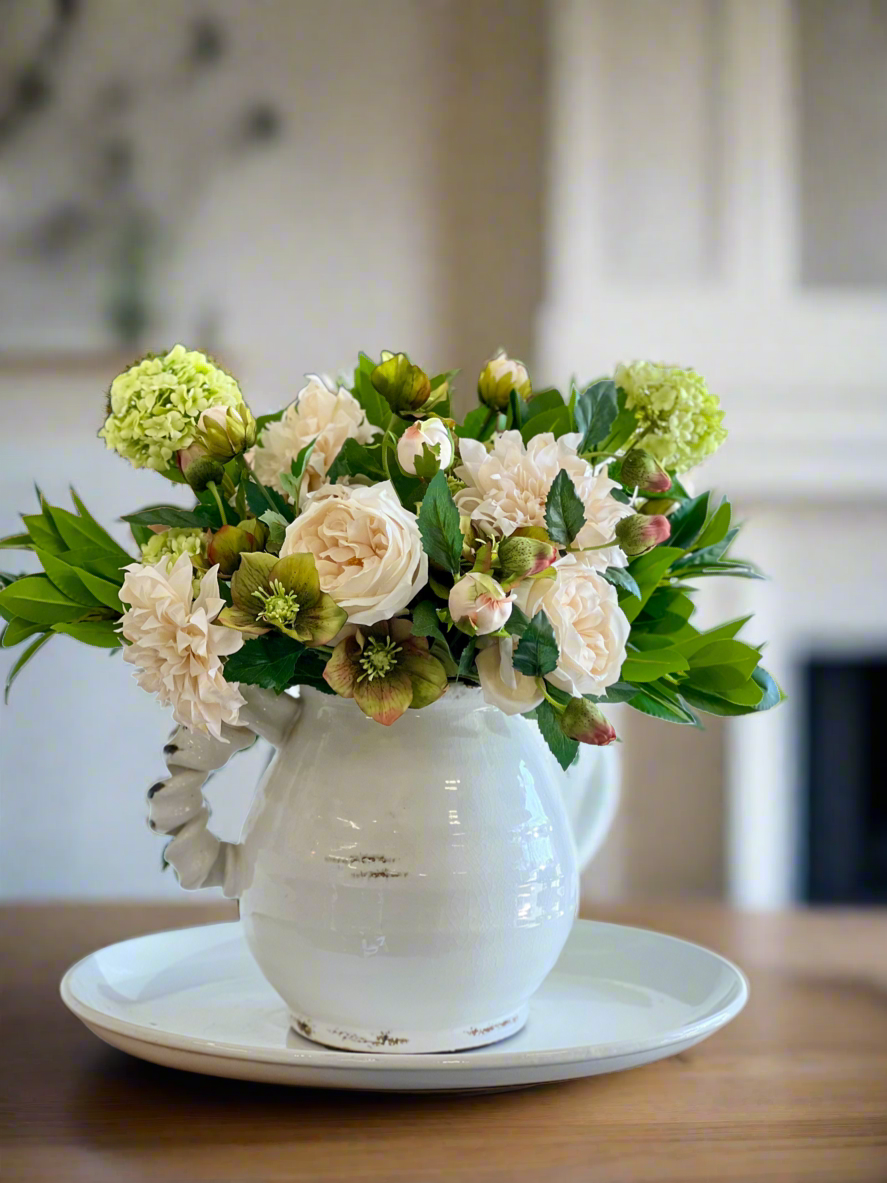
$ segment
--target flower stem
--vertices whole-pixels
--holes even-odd
[[[537,687],[542,694],[545,700],[554,708],[557,713],[562,713],[565,708],[550,695],[547,690],[544,678],[537,678]]]
[[[227,526],[228,522],[225,511],[223,502],[216,484],[217,483],[210,481],[207,486],[212,493],[220,513],[222,524]]]

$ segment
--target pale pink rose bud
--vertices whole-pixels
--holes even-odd
[[[425,444],[432,450],[439,449],[437,453],[440,469],[445,472],[454,460],[454,446],[448,429],[440,419],[430,418],[423,420],[418,420],[405,430],[398,441],[397,448],[397,457],[402,470],[409,475],[416,475],[416,460],[422,457]]]
[[[672,486],[671,478],[654,457],[641,449],[634,448],[623,459],[621,467],[621,483],[628,489],[636,488],[645,493],[666,493]]]
[[[561,730],[569,738],[595,746],[607,746],[617,738],[615,730],[601,710],[595,704],[584,698],[572,698],[559,718]]]
[[[449,596],[449,611],[455,623],[465,621],[473,627],[479,636],[497,632],[504,627],[511,615],[514,594],[507,594],[498,582],[489,575],[479,572],[469,572],[453,586]]]
[[[634,514],[620,520],[615,527],[615,534],[619,545],[626,555],[633,557],[645,553],[660,543],[668,539],[670,535],[670,523],[664,515],[650,515]]]

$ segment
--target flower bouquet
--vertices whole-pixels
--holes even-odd
[[[737,533],[728,500],[690,494],[679,478],[726,439],[719,402],[696,372],[647,363],[619,366],[613,375],[567,391],[533,389],[525,366],[499,352],[477,380],[478,405],[459,423],[451,415],[453,372],[429,376],[402,353],[360,358],[353,375],[338,384],[313,376],[286,409],[254,419],[235,380],[206,356],[178,345],[168,353],[145,357],[113,380],[102,439],[130,463],[194,491],[190,509],[159,502],[126,515],[138,554],[120,547],[72,492],[75,512],[49,504],[41,494],[38,512],[23,515],[25,532],[3,540],[3,548],[35,550],[43,573],[2,576],[3,647],[27,643],[7,682],[57,633],[122,653],[142,686],[170,706],[178,723],[218,738],[238,721],[246,685],[276,692],[300,685],[355,701],[353,708],[386,727],[440,699],[456,681],[480,686],[484,699],[508,715],[532,717],[562,768],[570,766],[581,743],[604,746],[617,738],[604,709],[617,702],[668,722],[697,725],[699,712],[733,716],[774,707],[782,692],[760,664],[761,647],[738,639],[742,618],[702,632],[692,624],[695,584],[709,576],[761,577],[752,564],[730,556]]]

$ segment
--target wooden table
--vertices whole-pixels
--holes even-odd
[[[499,1181],[637,1183],[700,1181],[887,1181],[887,913],[845,911],[754,916],[683,904],[586,908],[585,914],[658,928],[710,945],[743,965],[752,980],[751,1002],[737,1021],[692,1051],[631,1072],[501,1094],[409,1096],[288,1089],[191,1075],[137,1061],[99,1042],[61,1005],[57,982],[67,964],[103,944],[148,931],[231,918],[232,906],[13,906],[1,913],[4,974],[1,1054],[5,1101],[0,1142],[0,1176],[6,1182],[96,1183],[299,1180]]]

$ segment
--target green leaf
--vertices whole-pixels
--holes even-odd
[[[525,444],[536,435],[546,432],[552,432],[556,438],[568,432],[571,426],[569,409],[565,403],[560,406],[540,413],[526,421],[521,430],[522,438]]]
[[[728,531],[724,538],[715,544],[689,552],[674,564],[674,571],[680,571],[685,568],[704,567],[721,560],[728,551],[739,531],[738,526]]]
[[[431,600],[422,600],[412,608],[412,631],[414,635],[422,637],[431,637],[439,641],[448,649],[449,648],[445,635],[441,629],[436,607]]]
[[[627,701],[632,708],[657,719],[684,725],[700,726],[699,720],[682,701],[678,695],[665,692],[660,683],[654,681],[646,685],[643,690]]]
[[[90,519],[83,519],[67,510],[56,507],[50,507],[44,513],[50,513],[55,526],[69,549],[87,546],[97,546],[103,549],[115,551],[119,549],[117,543],[99,526]]]
[[[524,409],[527,405],[516,390],[512,389],[509,396],[509,427],[517,430],[521,429],[525,420]]]
[[[94,575],[82,569],[78,574],[86,587],[101,603],[118,613],[122,613],[124,609],[119,597],[119,585]]]
[[[4,628],[0,642],[3,648],[13,648],[29,636],[44,630],[44,626],[33,622],[26,621],[20,618],[13,617]]]
[[[559,658],[559,649],[551,624],[543,610],[540,609],[530,621],[513,653],[513,665],[516,670],[530,677],[543,677],[555,669]]]
[[[464,539],[459,524],[459,513],[449,489],[445,474],[439,471],[428,485],[418,515],[418,524],[425,551],[432,563],[458,576]]]
[[[751,614],[744,617],[729,621],[713,629],[699,633],[694,638],[688,638],[679,642],[679,647],[683,653],[689,657],[698,650],[715,641],[732,639],[751,618]]]
[[[680,568],[678,573],[682,579],[686,578],[715,577],[737,577],[758,580],[762,580],[766,578],[758,569],[751,564],[741,560],[723,559],[703,564],[693,564]]]
[[[477,640],[475,636],[470,636],[460,656],[457,673],[458,678],[462,678],[470,674],[474,668],[477,645]]]
[[[530,623],[530,619],[516,603],[513,603],[509,617],[504,627],[506,632],[511,635],[522,636]]]
[[[273,554],[279,554],[284,540],[288,521],[280,514],[272,510],[267,510],[258,517],[269,528],[269,535],[266,549]]]
[[[716,639],[693,649],[692,653],[688,655],[690,668],[695,669],[717,666],[736,666],[741,673],[743,681],[750,678],[760,659],[759,651],[746,643],[732,639]]]
[[[133,562],[130,556],[126,556],[121,564],[118,557],[98,547],[85,547],[67,551],[59,557],[72,568],[85,570],[91,573],[114,583],[118,586],[122,585],[124,577],[122,567]]]
[[[422,455],[415,457],[415,466],[416,474],[421,480],[429,482],[440,470],[440,459],[441,445],[437,444],[432,448],[427,442],[423,442]]]
[[[608,686],[604,695],[598,696],[590,695],[584,696],[598,703],[612,705],[629,701],[639,693],[637,687],[626,682],[618,681]]]
[[[523,418],[524,423],[542,413],[558,409],[566,404],[562,395],[557,389],[549,388],[534,393],[529,401],[524,405]]]
[[[53,626],[53,632],[70,636],[76,640],[94,647],[115,649],[123,645],[122,637],[116,630],[116,623],[112,621],[81,621],[70,623],[60,623]]]
[[[641,599],[641,592],[637,582],[626,568],[610,567],[603,572],[603,577],[621,593],[620,600],[625,596],[631,596]]]
[[[28,533],[22,533],[14,535],[8,536],[0,540],[0,549],[12,549],[17,550],[28,549],[35,550],[35,544]]]
[[[478,439],[482,442],[491,437],[496,428],[497,414],[483,404],[467,414],[462,424],[455,427],[456,435],[460,438]]]
[[[46,632],[30,645],[18,659],[9,672],[6,682],[4,698],[4,702],[8,703],[11,686],[22,669],[53,635],[53,632]]]
[[[224,673],[227,681],[257,685],[280,694],[293,682],[297,667],[305,651],[304,645],[276,631],[264,636],[246,641],[241,649],[227,658]]]
[[[205,507],[199,506],[192,510],[166,505],[150,506],[133,514],[123,515],[122,520],[128,523],[143,526],[157,525],[176,528],[205,528],[212,523]]]
[[[94,607],[99,606],[104,602],[97,598],[88,590],[76,571],[64,560],[45,551],[38,549],[36,553],[47,575],[55,586],[66,596],[71,600],[86,607]]]
[[[34,544],[47,551],[54,554],[60,554],[67,549],[66,544],[51,520],[46,518],[42,513],[34,515],[22,515],[22,519]]]
[[[246,486],[246,493],[247,501],[250,511],[257,516],[269,508],[282,515],[287,522],[294,520],[295,514],[293,506],[288,503],[284,497],[275,490],[266,486],[252,478]]]
[[[719,695],[701,690],[686,682],[681,684],[681,693],[684,700],[690,705],[703,712],[719,716],[730,717],[740,716],[754,712],[758,707],[734,703]]]
[[[279,477],[281,483],[296,507],[299,503],[301,486],[305,470],[316,442],[316,438],[302,448],[291,464],[290,473],[282,472]]]
[[[572,480],[565,470],[561,469],[557,474],[549,490],[546,501],[545,518],[547,530],[552,541],[562,546],[570,546],[585,524],[584,506],[577,493]]]
[[[386,429],[391,417],[391,409],[386,401],[375,388],[370,379],[370,375],[376,367],[374,362],[371,370],[367,371],[364,363],[371,360],[361,353],[359,366],[354,375],[354,386],[352,394],[364,410],[367,420],[371,425]]]
[[[652,649],[629,651],[620,674],[621,680],[633,683],[643,683],[653,681],[665,674],[681,672],[689,669],[687,660],[674,644]],[[633,636],[632,644],[637,640]]]
[[[281,420],[287,408],[283,408],[276,412],[258,416],[256,419],[256,424],[257,438],[260,437],[265,427],[272,423],[277,422]]]
[[[702,530],[707,517],[710,493],[707,491],[690,500],[686,501],[669,515],[669,521],[671,528],[669,543],[672,548],[689,549]]]
[[[611,379],[601,379],[590,384],[576,399],[574,411],[577,430],[582,433],[582,441],[578,450],[581,452],[594,447],[609,435],[618,412],[616,385]]]
[[[695,606],[683,588],[677,587],[659,587],[652,594],[645,605],[642,616],[658,619],[668,614],[675,614],[688,621],[695,611]]]
[[[540,731],[548,746],[561,768],[565,771],[570,767],[576,758],[579,748],[578,741],[568,738],[563,732],[560,727],[557,713],[550,703],[544,700],[536,709],[536,718]]]
[[[679,548],[661,545],[635,559],[629,564],[628,571],[636,581],[641,591],[640,601],[633,598],[625,600],[621,605],[623,611],[630,622],[636,618],[658,586],[659,582],[674,561],[684,552]]]
[[[15,616],[31,622],[50,626],[57,622],[74,620],[85,614],[86,609],[59,591],[46,575],[34,575],[21,578],[0,592],[0,606]]]
[[[730,503],[725,497],[714,511],[695,542],[695,548],[702,549],[718,544],[724,539],[729,531],[732,511]]]
[[[366,476],[375,481],[385,480],[385,475],[378,449],[370,450],[353,438],[347,438],[332,464],[327,475],[332,484],[342,476]]]

